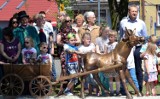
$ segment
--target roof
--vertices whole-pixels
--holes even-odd
[[[25,10],[30,17],[32,18],[35,14],[39,13],[39,11],[45,11],[46,13],[46,19],[53,21],[57,20],[56,19],[57,14],[58,10],[58,6],[55,0],[5,0],[0,0],[0,21],[8,21],[13,15],[13,14],[18,12],[22,10]],[[23,1],[25,2],[19,9],[17,8],[16,7]],[[2,5],[6,2],[7,3],[6,5],[7,6],[2,7]],[[8,1],[8,4],[7,2],[6,1]]]

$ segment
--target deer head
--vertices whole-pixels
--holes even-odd
[[[123,40],[124,42],[128,42],[126,43],[131,47],[136,46],[134,45],[140,44],[145,42],[145,38],[144,37],[140,37],[135,35],[136,29],[136,27],[134,30],[128,29],[125,27],[126,31],[125,32],[125,38]]]

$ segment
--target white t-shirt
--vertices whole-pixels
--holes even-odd
[[[107,43],[106,48],[107,46],[107,53],[109,53],[113,50],[114,50],[116,46],[118,43],[119,42],[115,42],[111,44]]]
[[[23,48],[22,51],[22,56],[23,54],[26,62],[27,64],[29,61],[29,59],[33,58],[37,58],[36,57],[32,55],[37,53],[37,50],[34,48],[26,49],[28,48]]]
[[[50,54],[46,53],[47,54],[42,54],[38,55],[38,59],[41,58],[42,60],[43,65],[44,64],[48,64],[50,60],[51,61],[52,60],[52,56]]]
[[[82,45],[78,46],[78,49],[79,51],[84,53],[85,54],[89,52],[91,52],[95,49],[95,45],[92,43],[88,46],[86,46]]]

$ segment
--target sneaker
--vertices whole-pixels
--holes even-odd
[[[72,96],[73,95],[69,90],[65,90],[64,93],[64,94],[68,96]]]
[[[114,96],[114,93],[112,92],[111,91],[110,96]]]
[[[69,96],[73,96],[74,95],[70,92],[69,92],[65,95]]]
[[[99,91],[97,94],[96,92],[96,96],[100,96],[100,95]]]
[[[119,96],[120,93],[118,92],[116,92],[116,96]]]

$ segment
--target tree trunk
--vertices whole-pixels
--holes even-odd
[[[117,30],[118,28],[119,23],[122,18],[126,16],[127,16],[128,10],[128,0],[120,0],[119,4],[117,1],[118,0],[108,0],[109,8],[111,17],[112,29]]]

